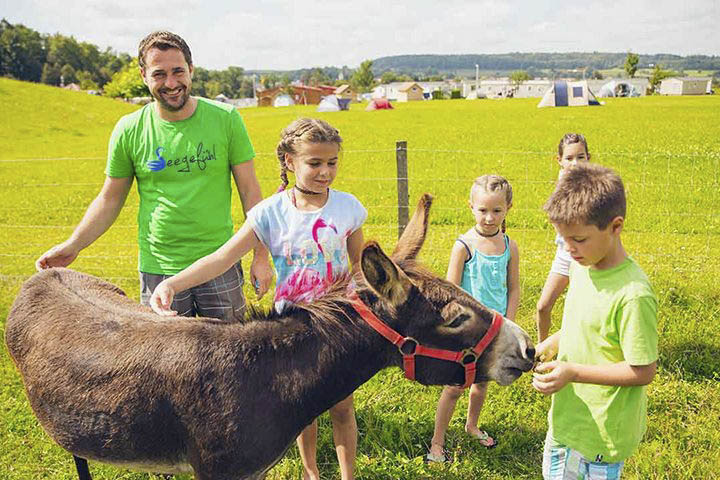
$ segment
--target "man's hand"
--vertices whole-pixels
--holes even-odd
[[[533,380],[532,384],[535,389],[543,394],[548,395],[555,393],[574,380],[576,376],[575,365],[571,363],[558,361],[553,361],[548,363],[542,363],[536,366],[533,376]]]
[[[274,273],[269,261],[267,250],[263,249],[256,249],[250,269],[250,279],[258,299],[259,301],[269,289]]]
[[[35,263],[36,269],[39,271],[50,268],[57,267],[66,267],[72,263],[78,255],[80,250],[73,245],[68,241],[66,241],[53,247],[38,258]]]

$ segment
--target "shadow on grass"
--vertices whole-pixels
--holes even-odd
[[[462,479],[488,476],[517,479],[523,478],[532,479],[540,477],[543,443],[546,430],[537,430],[515,423],[497,424],[490,433],[498,440],[498,446],[492,449],[485,448],[476,440],[465,433],[461,426],[462,422],[452,422],[446,437],[446,448],[453,462],[442,465],[418,466],[428,451],[433,431],[432,418],[426,415],[420,420],[409,418],[408,412],[388,412],[386,406],[378,405],[357,409],[356,414],[359,432],[358,455],[372,458],[370,465],[359,465],[358,478],[379,479],[385,474],[402,472],[399,478],[436,478],[440,474],[445,479]],[[338,473],[329,419],[325,416],[320,422],[320,437],[318,443],[318,461],[322,476],[337,477]]]
[[[720,379],[720,358],[717,347],[700,341],[685,342],[667,345],[662,347],[660,353],[659,365],[668,372],[673,373],[687,380],[700,380],[704,379],[715,380]]]

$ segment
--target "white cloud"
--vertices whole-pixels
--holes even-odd
[[[331,2],[319,0],[238,2],[230,0],[213,0],[202,3],[188,0],[176,0],[170,3],[149,3],[143,0],[92,0],[80,1],[0,0],[0,12],[12,23],[22,23],[43,33],[57,32],[119,51],[135,54],[139,40],[152,30],[165,29],[177,32],[188,41],[197,65],[209,68],[224,68],[231,64],[253,69],[260,68],[285,69],[326,65],[355,66],[365,59],[398,54],[441,53],[493,53],[545,51],[633,51],[641,53],[720,54],[720,39],[716,27],[720,20],[720,3],[716,0],[699,0],[683,4],[668,0],[645,0],[617,3],[595,0],[559,7],[556,2],[535,0],[501,1],[446,0],[440,3],[429,0],[404,1],[370,0],[362,2]]]

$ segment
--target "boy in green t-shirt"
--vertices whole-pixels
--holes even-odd
[[[536,346],[537,357],[542,361],[534,372],[533,387],[544,394],[552,394],[552,403],[548,418],[549,425],[543,457],[543,475],[545,479],[619,479],[625,461],[636,449],[646,429],[646,386],[655,377],[657,357],[657,301],[646,275],[625,251],[620,237],[626,214],[625,191],[620,177],[609,169],[594,164],[582,164],[567,170],[544,207],[557,232],[564,238],[566,248],[574,260],[570,269],[570,284],[565,303],[561,330]]]

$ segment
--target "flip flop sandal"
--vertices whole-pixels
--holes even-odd
[[[444,463],[449,461],[449,455],[447,450],[442,446],[442,455],[436,455],[430,452],[427,453],[424,459],[426,463]]]
[[[487,432],[481,429],[479,434],[473,434],[474,437],[479,440],[480,444],[489,449],[493,448],[497,446],[497,441],[491,438]],[[488,443],[491,441],[492,439],[492,443]]]
[[[425,461],[428,463],[443,463],[447,462],[447,459],[444,453],[441,455],[435,455],[431,453],[427,453],[425,457]]]

